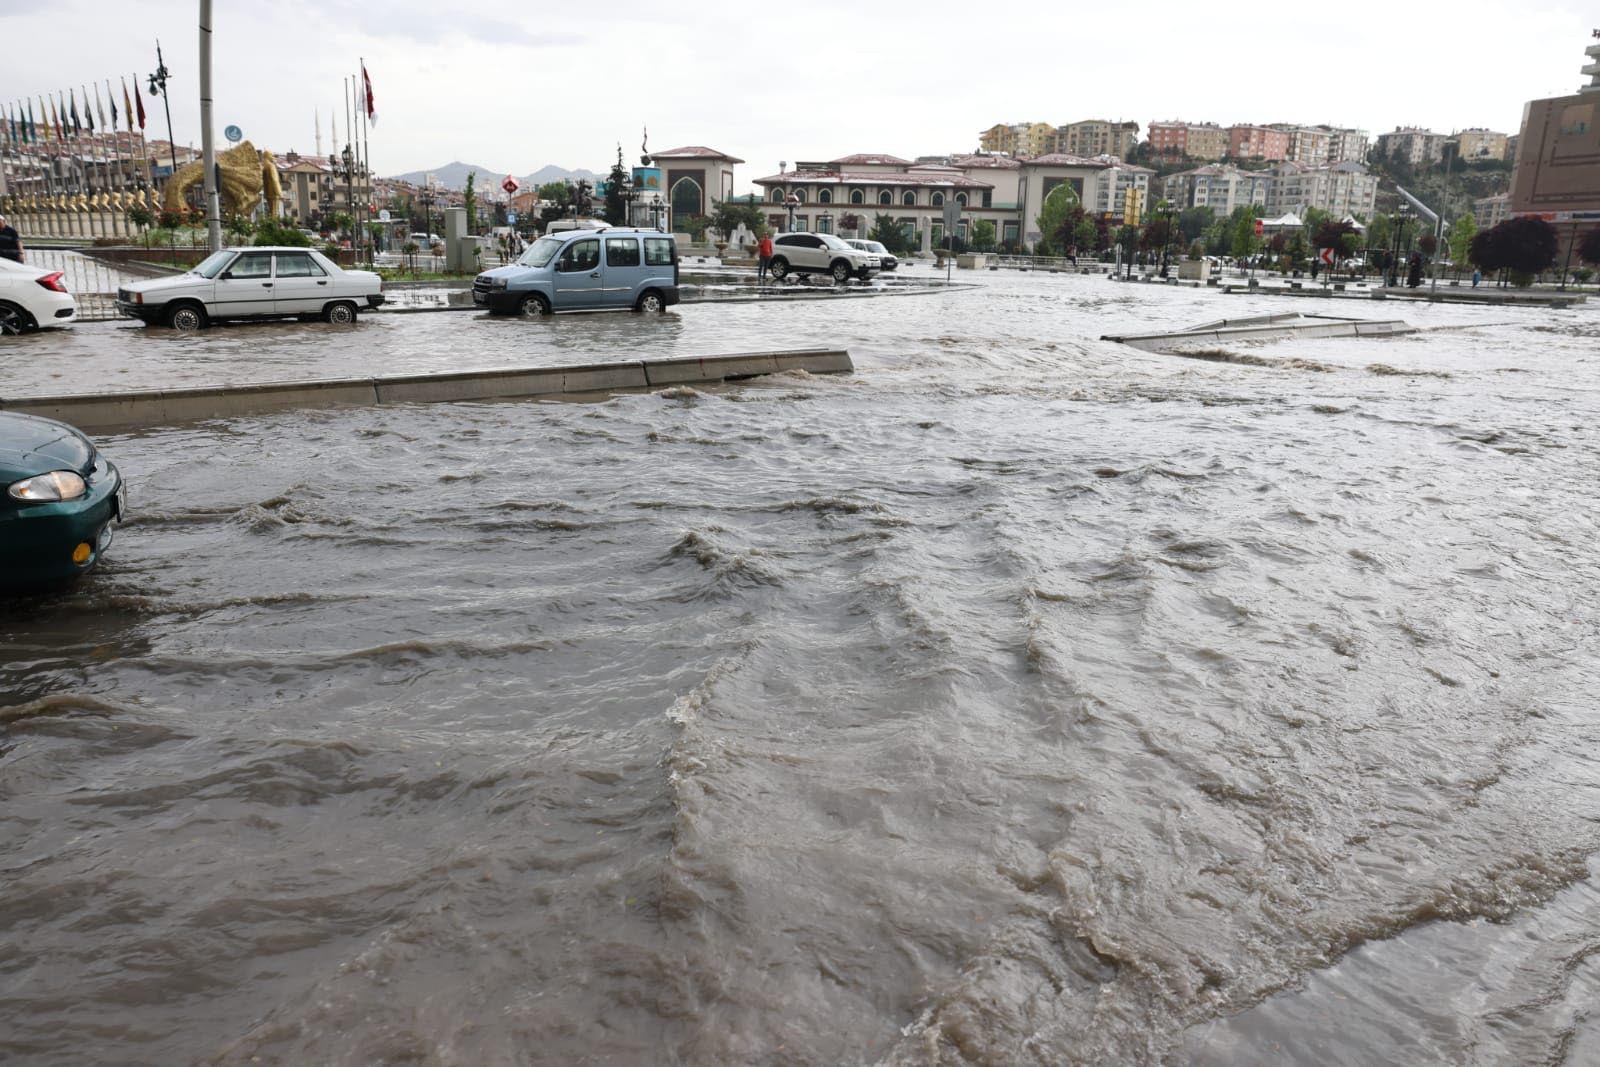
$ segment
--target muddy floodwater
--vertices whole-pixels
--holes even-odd
[[[858,370],[564,403],[510,402],[300,412],[98,437],[128,478],[132,513],[100,571],[69,592],[0,605],[0,1060],[10,1064],[1592,1064],[1600,1061],[1600,522],[1600,312],[1284,300],[1003,272],[970,289],[906,298],[676,308],[668,316],[576,316],[531,323],[461,313],[370,315],[351,328],[279,323],[189,334],[102,324],[0,348],[0,396],[809,347],[846,346]],[[1423,331],[1400,339],[1291,341],[1183,356],[1129,351],[1098,336],[1307,309],[1412,322]]]

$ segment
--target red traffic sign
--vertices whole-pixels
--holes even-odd
[[[1318,256],[1322,263],[1329,265],[1334,265],[1336,252],[1334,248],[1330,247],[1326,247],[1319,250]]]
[[[501,184],[502,189],[509,195],[513,195],[519,190],[520,185],[514,177],[508,175]]]
[[[1254,220],[1253,227],[1254,234],[1257,236],[1261,236],[1264,232],[1264,221],[1258,218]]]

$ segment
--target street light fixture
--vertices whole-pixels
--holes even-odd
[[[173,178],[178,170],[170,111],[170,102],[167,92],[167,84],[170,72],[165,66],[160,45],[158,39],[157,43],[158,59],[158,69],[148,76],[148,88],[151,96],[160,95],[163,100],[169,137],[169,146]]]
[[[1164,236],[1162,260],[1159,276],[1164,279],[1169,278],[1169,254],[1172,241],[1172,232],[1174,227],[1175,209],[1170,202],[1163,200],[1157,207],[1165,213],[1167,225]]]
[[[431,208],[435,200],[431,185],[425,185],[418,198],[424,209],[424,235],[428,248],[428,254],[432,256],[432,249]]]
[[[650,206],[651,212],[652,226],[659,231],[662,231],[664,227],[663,206],[661,197],[658,193],[653,196]]]
[[[635,224],[633,205],[635,192],[634,183],[630,175],[624,174],[620,181],[621,194],[625,204],[625,215],[624,224],[631,227]]]
[[[341,154],[329,156],[330,167],[335,177],[343,177],[346,187],[346,214],[349,220],[348,226],[353,248],[355,247],[356,220],[353,195],[354,158],[351,146],[347,143]]]
[[[1391,255],[1387,283],[1392,288],[1398,284],[1398,257],[1404,228],[1411,215],[1410,207],[1405,201],[1401,200],[1393,217],[1394,221],[1393,249]]]

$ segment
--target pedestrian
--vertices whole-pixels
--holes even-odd
[[[24,262],[23,248],[19,234],[9,223],[4,216],[0,214],[0,257],[20,263]]]
[[[1475,268],[1472,275],[1472,287],[1476,288],[1479,284],[1481,280],[1481,270],[1476,268]]]
[[[763,233],[760,237],[757,245],[758,265],[758,284],[762,284],[766,281],[773,252],[773,245],[769,235]]]

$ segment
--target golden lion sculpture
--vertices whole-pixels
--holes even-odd
[[[216,156],[221,175],[220,197],[225,214],[249,216],[264,199],[269,216],[277,215],[283,192],[271,152],[256,150],[250,141],[243,141],[234,147]],[[165,188],[165,209],[178,213],[186,209],[186,192],[204,181],[203,161],[197,160],[178,169]]]

